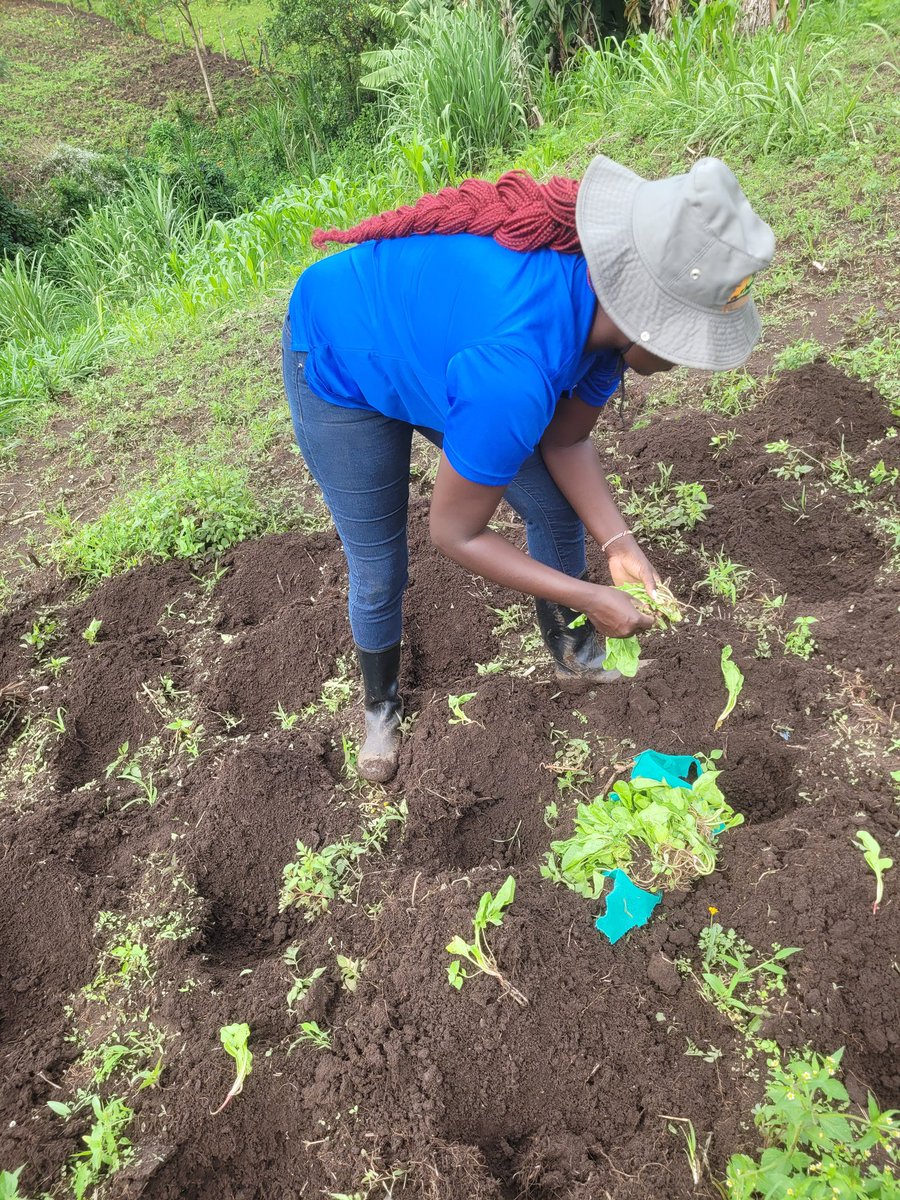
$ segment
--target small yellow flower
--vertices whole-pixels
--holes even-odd
[[[791,1091],[789,1091],[786,1096],[787,1100],[792,1101],[795,1097],[794,1093]]]
[[[712,915],[716,915],[719,911],[717,907],[713,906],[708,906],[708,912]]]

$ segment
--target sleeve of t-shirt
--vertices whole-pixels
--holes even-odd
[[[621,360],[618,352],[608,353],[598,353],[594,363],[585,375],[572,389],[579,399],[591,406],[600,408],[604,406],[619,387],[621,374]]]
[[[504,345],[486,345],[467,348],[450,358],[446,374],[449,409],[445,424],[443,449],[450,463],[459,474],[470,481],[491,486],[504,486],[512,481],[524,461],[531,455],[552,418],[557,399],[547,376],[525,352]]]

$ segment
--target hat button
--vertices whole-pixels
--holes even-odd
[[[650,333],[646,330],[641,332],[640,339],[645,342],[650,340]]]

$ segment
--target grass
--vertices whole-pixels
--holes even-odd
[[[258,63],[260,50],[259,33],[272,13],[273,5],[266,0],[243,0],[237,5],[223,3],[219,0],[192,0],[191,7],[195,20],[202,30],[204,43],[211,52],[220,54],[224,50],[228,57],[242,59],[242,42],[251,63]],[[182,30],[190,48],[190,35],[174,11],[166,6],[148,20],[146,33],[150,36],[183,48]],[[87,0],[54,0],[59,4],[85,11],[89,11]],[[92,9],[96,12],[99,6],[95,3]]]

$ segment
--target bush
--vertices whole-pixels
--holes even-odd
[[[0,188],[0,257],[12,257],[19,251],[33,247],[39,242],[41,234],[40,224],[34,216],[17,204]]]
[[[361,71],[360,54],[384,43],[386,31],[370,5],[356,0],[277,0],[275,11],[268,24],[268,31],[272,41],[290,71],[298,77],[310,76],[314,79],[321,126],[327,138],[337,136],[351,124],[359,111],[358,83]]]
[[[36,211],[42,223],[54,234],[64,235],[79,216],[87,212],[91,206],[104,203],[120,190],[128,178],[128,166],[111,155],[97,153],[72,145],[61,143],[39,165],[33,178],[40,187]]]
[[[48,516],[49,523],[62,534],[55,551],[62,570],[93,584],[148,560],[222,553],[236,543],[270,530],[273,524],[247,486],[246,472],[223,463],[197,468],[194,462],[176,461],[165,476],[151,481],[136,491],[113,502],[96,521],[78,525],[63,506]]]

